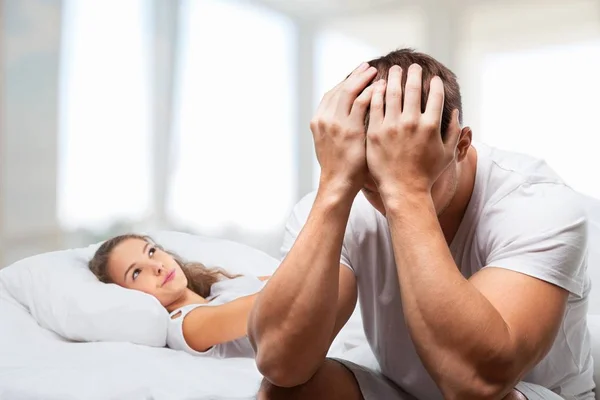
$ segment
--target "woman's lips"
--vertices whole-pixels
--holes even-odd
[[[163,286],[169,282],[172,281],[175,276],[175,274],[176,272],[174,268],[172,271],[167,274],[164,281],[163,282]]]

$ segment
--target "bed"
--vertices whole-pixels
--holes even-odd
[[[196,357],[166,348],[161,324],[164,320],[160,305],[149,296],[110,285],[100,284],[86,268],[86,261],[98,246],[94,244],[88,248],[45,254],[21,261],[0,271],[0,399],[13,400],[127,399],[134,400],[254,399],[262,379],[252,359],[228,359],[222,360]],[[277,260],[259,251],[237,243],[173,232],[157,232],[152,235],[156,241],[186,258],[201,261],[208,265],[225,267],[232,272],[259,276],[271,274],[279,264]],[[334,342],[329,355],[367,364],[374,361],[364,337],[359,309],[357,309]],[[592,244],[600,241],[600,208],[600,201],[586,199],[591,218],[589,271],[593,281],[600,283],[600,272],[597,267],[600,256],[600,249]],[[590,314],[588,322],[597,359],[600,347],[600,291],[594,289],[590,298]],[[600,365],[596,365],[596,383],[600,377]]]
[[[155,315],[139,319],[140,309],[156,307],[157,302],[147,296],[121,297],[125,295],[140,295],[121,288],[100,284],[86,269],[85,262],[95,250],[96,246],[37,256],[0,270],[0,400],[43,400],[122,399],[133,400],[254,399],[262,379],[252,359],[213,359],[196,357],[164,347],[160,322],[155,321],[162,317],[158,308]],[[227,267],[231,272],[269,275],[277,267],[278,261],[254,249],[232,242],[172,232],[160,232],[151,235],[157,242],[187,258],[202,261],[209,265]],[[350,358],[366,346],[358,310],[332,346],[330,355]],[[133,320],[130,329],[119,330],[109,325],[126,325]],[[96,316],[84,322],[79,317],[82,312]],[[120,302],[128,303],[129,310],[118,309]],[[160,332],[160,335],[145,333],[150,330]],[[19,287],[33,287],[24,292]],[[121,320],[115,320],[115,315],[120,315]]]

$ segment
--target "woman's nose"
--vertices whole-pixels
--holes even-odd
[[[164,271],[164,267],[162,264],[162,263],[156,261],[152,261],[152,266],[157,276],[163,273]]]

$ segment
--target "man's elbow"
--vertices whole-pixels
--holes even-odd
[[[307,364],[288,356],[278,356],[264,352],[258,351],[256,357],[256,364],[259,371],[265,379],[277,387],[288,388],[299,386],[309,381],[315,373],[305,366]]]
[[[470,372],[462,376],[470,376],[470,379],[451,382],[446,382],[440,386],[445,399],[453,399],[457,400],[462,399],[494,399],[501,400],[513,390],[523,372],[522,369],[517,366],[513,360],[505,360],[504,362],[500,362],[487,365],[483,368],[480,364],[477,367],[469,368]]]
[[[279,337],[272,335],[259,335],[255,328],[256,326],[251,316],[248,326],[248,337],[255,354],[255,360],[257,368],[261,375],[273,385],[284,388],[294,387],[302,384],[311,379],[303,376],[302,371],[299,371],[301,363],[297,362],[292,355],[285,351]]]

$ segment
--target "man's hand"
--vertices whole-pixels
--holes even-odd
[[[366,63],[360,66],[346,79],[326,94],[323,98],[315,115],[310,124],[314,139],[317,156],[321,169],[320,188],[332,186],[343,191],[353,198],[362,187],[367,172],[365,146],[365,128],[364,123],[367,110],[371,101],[372,87],[367,87],[376,75],[377,70]]]
[[[421,113],[422,70],[419,65],[413,64],[408,71],[403,104],[401,80],[403,71],[399,66],[394,66],[390,69],[387,86],[383,80],[375,83],[371,102],[366,151],[369,171],[375,180],[384,203],[391,198],[416,193],[429,195],[433,184],[454,158],[460,133],[458,126],[458,110],[454,112],[445,140],[441,136],[441,123],[444,100],[444,87],[441,79],[437,76],[432,79],[425,112]]]

